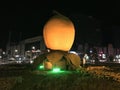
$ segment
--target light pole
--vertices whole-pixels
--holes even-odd
[[[36,50],[34,49],[36,49],[35,46],[32,46],[32,60],[35,55]]]

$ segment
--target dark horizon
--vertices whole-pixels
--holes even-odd
[[[33,3],[27,4],[23,3],[19,4],[15,3],[16,4],[8,3],[4,3],[2,4],[0,9],[2,14],[0,16],[1,21],[0,22],[1,26],[0,27],[1,31],[0,38],[1,45],[0,43],[0,48],[5,48],[6,45],[8,41],[9,32],[12,32],[12,37],[10,38],[14,41],[18,41],[27,38],[32,37],[38,35],[42,35],[42,30],[45,23],[50,17],[52,14],[53,10],[55,10],[68,17],[75,23],[75,26],[77,30],[76,32],[77,37],[80,36],[81,35],[80,39],[81,38],[83,38],[82,34],[83,32],[84,34],[83,35],[88,35],[89,37],[89,33],[99,32],[101,33],[102,43],[104,45],[111,43],[120,42],[119,36],[118,36],[116,36],[116,32],[117,34],[118,35],[120,34],[120,22],[119,24],[120,17],[119,19],[120,14],[118,12],[119,8],[117,2],[94,2],[90,1],[84,2],[86,1],[81,2],[77,2],[71,1],[69,3],[64,1],[58,1],[60,2],[54,1],[49,2],[51,1],[45,0],[47,1],[39,1],[42,3]],[[18,36],[20,35],[21,32],[22,34],[22,36]],[[77,43],[81,43],[80,41]],[[87,39],[84,38],[86,41]],[[116,40],[117,37],[117,42]]]

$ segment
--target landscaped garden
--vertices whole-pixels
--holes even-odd
[[[55,72],[51,71],[37,70],[34,71],[30,69],[32,67],[28,65],[19,65],[21,66],[13,65],[9,65],[7,66],[0,66],[0,71],[1,69],[0,76],[0,90],[119,90],[120,86],[120,82],[118,80],[120,76],[120,73],[115,71],[115,72],[109,69],[105,67],[99,67],[81,68],[81,70],[77,71],[58,71],[60,72],[54,71]],[[113,78],[117,75],[117,79]],[[114,74],[112,73],[114,72]],[[109,72],[109,76],[108,74]],[[108,71],[105,71],[106,70]],[[111,76],[112,75],[114,76]]]

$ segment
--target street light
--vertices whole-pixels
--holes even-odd
[[[5,55],[5,52],[3,50],[3,55]]]
[[[35,48],[36,50],[35,46],[32,46],[32,58],[33,60],[36,56],[36,51]]]
[[[32,49],[35,50],[35,46],[32,46]]]
[[[16,54],[18,51],[16,48],[15,50]]]

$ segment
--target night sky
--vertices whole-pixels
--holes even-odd
[[[19,41],[24,39],[27,38],[35,36],[42,35],[42,30],[45,23],[53,14],[54,9],[55,10],[64,15],[70,18],[74,22],[77,29],[75,30],[78,30],[84,27],[90,27],[89,23],[91,22],[90,20],[86,20],[86,17],[92,19],[96,29],[96,31],[100,31],[102,33],[101,35],[103,42],[101,43],[105,44],[110,43],[114,43],[116,38],[117,38],[117,42],[120,42],[120,35],[119,37],[120,31],[120,17],[119,11],[120,7],[118,2],[108,2],[106,1],[102,2],[95,1],[97,2],[93,2],[90,0],[83,0],[78,2],[75,0],[57,0],[41,0],[38,2],[20,2],[19,3],[13,2],[15,3],[9,2],[5,2],[0,4],[0,48],[5,48],[6,46],[7,41],[8,43],[9,32],[11,32],[11,41]],[[79,36],[85,31],[83,30],[79,31],[75,31],[77,32],[77,41],[79,41],[78,43],[80,43],[80,41],[78,40]],[[91,32],[86,30],[85,33]],[[88,21],[88,23],[86,24],[82,24],[85,23]],[[84,26],[87,25],[89,26]],[[85,17],[85,21],[84,19]],[[79,25],[80,23],[80,27]]]

